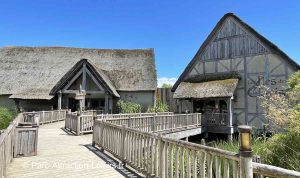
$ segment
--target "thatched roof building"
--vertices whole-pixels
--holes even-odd
[[[231,136],[236,130],[236,125],[242,124],[246,124],[254,126],[259,129],[264,123],[268,122],[264,116],[264,112],[260,103],[259,97],[262,93],[259,86],[263,84],[272,89],[279,91],[284,91],[286,81],[291,74],[300,69],[299,65],[273,43],[264,37],[238,17],[232,13],[228,13],[223,16],[203,43],[183,72],[173,87],[174,97],[178,99],[178,107],[180,112],[199,112],[204,113],[203,118],[203,124],[208,124],[207,131],[217,133],[225,133]]]
[[[71,76],[77,64],[77,69],[81,59],[86,59],[90,67],[91,72],[99,78],[102,78],[98,81],[104,85],[111,92],[113,97],[120,97],[120,92],[132,92],[155,91],[157,86],[157,79],[154,58],[154,49],[135,49],[131,50],[123,49],[94,49],[80,48],[58,47],[5,47],[0,49],[0,95],[9,95],[10,99],[33,100],[50,100],[54,98],[63,80]]]

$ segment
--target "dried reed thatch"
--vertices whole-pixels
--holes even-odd
[[[78,48],[56,47],[5,47],[0,49],[0,95],[8,94],[12,94],[11,98],[30,99],[51,99],[50,91],[69,70],[78,62],[82,59],[86,59],[93,64],[98,73],[103,73],[118,91],[140,91],[155,90],[157,85],[157,79],[154,58],[154,53],[153,49],[139,49],[131,50],[109,49],[96,49]]]
[[[174,94],[174,98],[202,98],[223,97],[229,97],[233,96],[233,95],[238,83],[238,79],[226,79],[224,80],[219,80],[204,82],[199,83],[181,82],[177,88]]]

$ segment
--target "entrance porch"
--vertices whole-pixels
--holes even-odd
[[[50,94],[57,95],[57,109],[70,109],[73,111],[96,110],[100,113],[113,113],[113,107],[114,103],[120,96],[116,90],[112,83],[106,75],[101,71],[96,69],[85,59],[83,59],[74,66],[61,80],[52,90]]]
[[[236,118],[234,117],[233,104],[232,105],[234,92],[238,83],[238,79],[226,79],[224,80],[219,80],[195,83],[187,82],[183,82],[179,85],[174,94],[174,98],[177,98],[180,113],[202,113],[202,127],[205,127],[208,133],[214,133],[227,134],[229,139],[232,139],[232,135],[236,130]]]

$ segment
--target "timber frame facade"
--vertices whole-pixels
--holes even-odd
[[[208,132],[229,134],[230,135],[236,132],[236,125],[246,124],[253,126],[259,129],[262,128],[263,124],[269,122],[265,118],[258,96],[262,94],[259,86],[262,84],[277,91],[284,91],[286,82],[289,76],[300,69],[299,65],[289,57],[276,46],[258,33],[234,14],[228,13],[222,17],[208,37],[204,42],[192,60],[181,75],[173,87],[174,97],[178,99],[179,112],[200,112],[204,113],[205,118],[210,124],[211,128],[208,128]],[[232,88],[234,92],[227,92],[225,98],[223,93],[230,90],[230,87],[222,87],[222,83],[226,83],[227,79],[238,79],[238,84]],[[206,83],[212,81],[219,82],[215,87],[211,87]],[[196,87],[197,84],[207,87],[201,89]],[[187,96],[183,93],[190,93],[194,92],[193,96]],[[195,86],[185,90],[185,85]],[[202,93],[206,93],[205,97]]]
[[[50,92],[51,95],[57,95],[58,109],[67,108],[71,109],[72,111],[81,110],[92,109],[101,110],[105,113],[109,113],[112,109],[113,99],[118,99],[120,96],[116,90],[111,84],[112,82],[102,73],[97,72],[93,66],[89,63],[87,59],[82,59],[66,74]]]

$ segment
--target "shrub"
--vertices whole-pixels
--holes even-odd
[[[156,103],[156,104],[155,108],[154,106],[148,108],[147,111],[149,113],[165,112],[168,112],[169,110],[169,106],[165,103],[161,102],[163,101],[158,100]]]
[[[300,134],[296,132],[289,132],[285,134],[277,134],[272,137],[267,141],[261,154],[262,161],[267,164],[269,164],[280,167],[293,170],[300,171],[300,156],[299,152],[300,148]]]
[[[117,106],[118,108],[120,113],[140,113],[142,109],[142,106],[139,104],[131,102],[123,101],[124,100],[120,100],[117,102]]]
[[[6,129],[9,125],[9,124],[15,116],[16,115],[15,112],[12,111],[6,108],[0,107],[0,130],[2,129]]]

